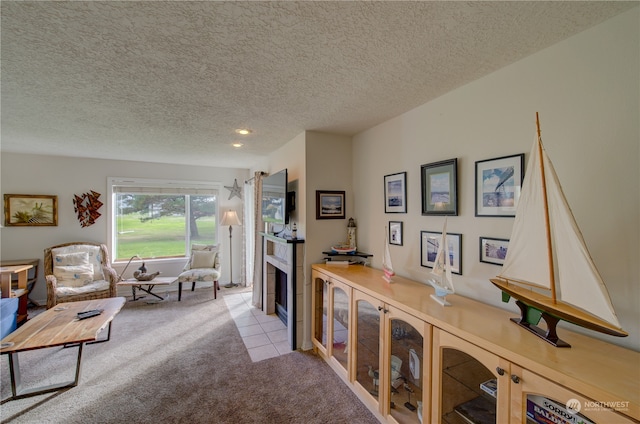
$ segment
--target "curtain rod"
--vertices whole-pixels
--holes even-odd
[[[249,183],[250,181],[255,180],[255,177],[251,177],[250,179],[246,180],[245,179],[245,183]],[[263,176],[268,173],[261,171],[260,170],[260,175]]]

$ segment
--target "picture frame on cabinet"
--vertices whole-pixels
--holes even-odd
[[[524,153],[475,162],[475,217],[514,217],[521,190],[524,174]]]
[[[389,241],[389,244],[403,246],[403,221],[389,221],[389,233],[388,237]]]
[[[503,265],[508,249],[509,240],[496,238],[486,237],[481,236],[479,239],[480,243],[479,252],[479,258],[480,262],[488,263],[498,265]]]
[[[401,172],[384,176],[384,189],[385,213],[407,213],[407,186],[406,184],[407,172]]]
[[[8,227],[11,226],[57,226],[58,218],[58,207],[57,202],[59,198],[55,195],[36,195],[14,194],[4,194],[4,225]]]
[[[433,268],[436,255],[438,249],[439,241],[442,235],[442,232],[425,231],[420,231],[421,266],[429,268]],[[451,272],[458,275],[462,275],[462,234],[456,233],[447,233],[447,240],[449,247],[449,255],[451,266]]]
[[[316,219],[345,219],[345,191],[330,191],[316,190]]]
[[[454,216],[458,215],[457,176],[457,158],[421,165],[421,172],[422,215],[450,215]]]

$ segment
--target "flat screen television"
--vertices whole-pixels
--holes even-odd
[[[262,217],[264,222],[273,224],[286,225],[289,221],[289,215],[295,208],[295,192],[287,192],[288,182],[288,177],[287,168],[275,173],[273,173],[263,179],[262,194]]]

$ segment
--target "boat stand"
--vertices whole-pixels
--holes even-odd
[[[561,320],[545,312],[542,312],[541,317],[545,322],[547,326],[547,330],[546,332],[535,324],[530,323],[528,319],[530,309],[532,308],[519,300],[517,300],[516,304],[521,310],[521,318],[511,318],[512,321],[533,334],[534,334],[552,345],[558,347],[568,348],[572,346],[559,338],[556,331],[557,323]]]

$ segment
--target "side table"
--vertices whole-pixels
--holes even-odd
[[[38,278],[38,274],[40,259],[17,259],[15,260],[4,260],[0,261],[0,267],[8,266],[21,265],[32,265],[32,268],[28,271],[27,278],[28,302],[36,306],[41,306],[40,304],[32,299],[30,295],[33,291],[33,287],[37,282]],[[17,279],[13,277],[12,282],[12,288],[17,288]]]
[[[151,292],[156,285],[169,285],[176,281],[178,277],[156,277],[150,281],[139,281],[135,279],[129,279],[123,280],[117,283],[117,286],[130,286],[132,290],[133,302],[146,296],[136,296],[136,290],[140,290],[159,299],[160,300],[164,300],[164,298],[155,293]],[[148,286],[145,288],[142,286]]]
[[[4,266],[0,267],[0,284],[1,296],[5,298],[10,297],[16,297],[20,299],[19,302],[17,323],[20,324],[28,319],[27,306],[27,296],[28,292],[27,285],[28,270],[32,268],[32,265],[14,265],[10,266]],[[12,276],[17,275],[17,288],[12,289],[11,284]]]

